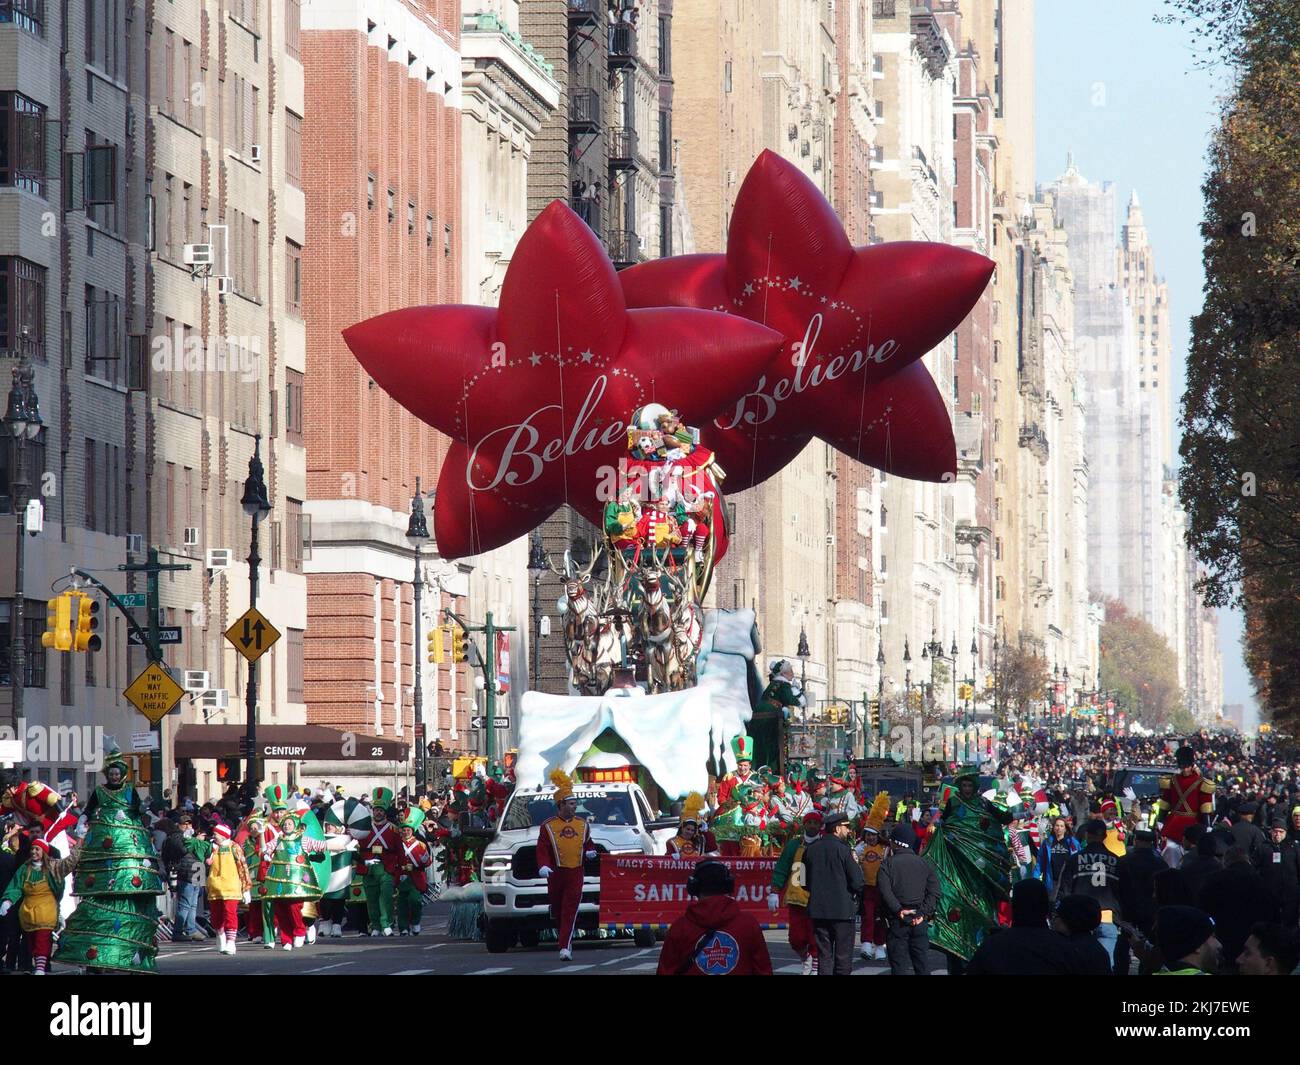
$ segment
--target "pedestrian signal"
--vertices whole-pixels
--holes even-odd
[[[242,764],[240,760],[235,758],[217,759],[217,778],[219,782],[224,784],[239,783],[242,777]]]
[[[73,650],[77,652],[98,652],[102,646],[102,639],[96,632],[99,626],[99,613],[101,608],[98,600],[84,593],[78,593],[76,597],[76,630],[74,637]]]

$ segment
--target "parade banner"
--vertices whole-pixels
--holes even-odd
[[[602,854],[600,862],[600,925],[613,929],[640,928],[665,929],[684,913],[691,898],[687,892],[687,881],[695,868],[696,860],[680,860],[664,856],[619,856]],[[735,883],[732,894],[743,910],[751,914],[763,928],[786,928],[785,922],[775,919],[784,915],[783,909],[773,914],[766,905],[776,858],[747,859],[725,857],[717,859],[730,867]]]

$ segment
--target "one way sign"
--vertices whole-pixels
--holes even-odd
[[[281,633],[255,608],[250,608],[226,630],[225,637],[248,662],[254,662],[281,638]]]
[[[486,716],[475,716],[470,719],[470,726],[472,730],[483,730],[486,726]],[[510,726],[510,718],[507,716],[496,716],[494,719],[494,727],[497,729],[508,729]]]

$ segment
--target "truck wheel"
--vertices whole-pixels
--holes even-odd
[[[484,931],[486,947],[489,953],[504,953],[514,946],[517,938],[515,930],[506,925],[496,922],[488,921]]]
[[[538,947],[539,943],[539,932],[535,929],[526,929],[520,931],[518,935],[519,943],[523,948],[533,949]]]
[[[644,948],[650,948],[656,946],[656,938],[654,929],[642,928],[634,929],[634,943],[637,947]]]

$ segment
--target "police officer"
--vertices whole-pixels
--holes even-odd
[[[1086,844],[1082,850],[1068,858],[1062,873],[1060,891],[1065,894],[1078,894],[1094,898],[1102,908],[1101,923],[1095,933],[1114,965],[1118,929],[1115,922],[1121,913],[1118,864],[1121,859],[1104,846],[1108,828],[1103,820],[1093,819],[1083,824]]]

